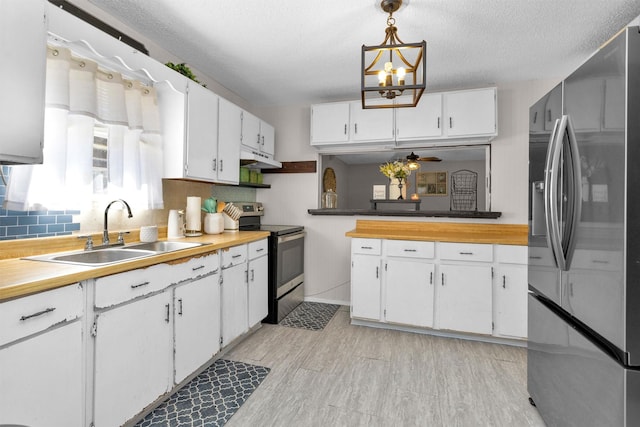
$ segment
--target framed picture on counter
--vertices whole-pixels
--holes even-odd
[[[420,172],[416,173],[416,186],[418,195],[426,196],[444,196],[448,195],[447,182],[447,171],[441,171],[439,172]]]

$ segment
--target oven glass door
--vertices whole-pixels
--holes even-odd
[[[292,234],[277,237],[277,298],[279,298],[304,281],[304,232]]]

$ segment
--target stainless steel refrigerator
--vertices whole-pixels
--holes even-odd
[[[531,398],[548,426],[640,426],[640,35],[638,27],[629,27],[606,44],[587,61],[530,109],[529,180],[529,209],[528,388]]]

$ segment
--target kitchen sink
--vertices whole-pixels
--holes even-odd
[[[75,251],[62,253],[56,253],[26,257],[22,259],[41,261],[62,263],[89,266],[100,266],[142,258],[159,254],[191,248],[208,244],[206,243],[159,241],[158,242],[142,243],[137,243],[125,246],[112,247],[100,249]]]
[[[155,241],[157,242],[140,243],[128,245],[121,248],[121,249],[129,251],[136,250],[148,250],[160,253],[165,252],[170,252],[178,250],[187,249],[204,245],[205,243],[186,242],[164,241]]]

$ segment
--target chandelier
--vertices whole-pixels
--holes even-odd
[[[389,14],[387,21],[386,36],[381,45],[373,46],[362,46],[361,95],[362,97],[362,109],[383,108],[415,107],[425,89],[426,73],[426,42],[412,43],[405,43],[398,37],[393,14],[402,6],[402,0],[382,0],[380,5],[383,11]]]

